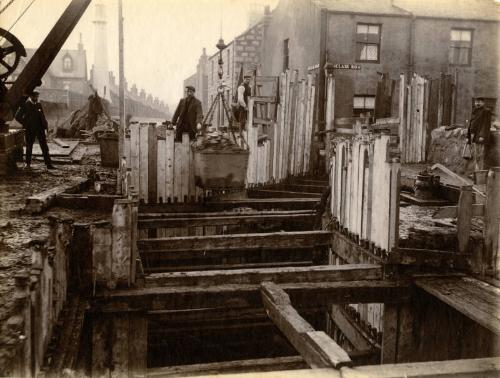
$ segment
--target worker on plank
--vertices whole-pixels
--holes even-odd
[[[47,143],[46,134],[48,127],[48,123],[44,114],[42,106],[39,102],[39,91],[32,91],[28,98],[20,107],[15,116],[15,119],[22,124],[25,131],[26,149],[26,169],[31,169],[32,149],[36,138],[38,140],[47,169],[56,169],[52,164]]]
[[[172,123],[176,126],[176,134],[175,141],[182,142],[182,133],[188,133],[190,140],[194,140],[196,136],[196,132],[202,129],[201,124],[203,120],[203,111],[201,102],[194,96],[195,92],[195,87],[188,85],[190,86],[186,86],[186,96],[180,100],[172,119]]]

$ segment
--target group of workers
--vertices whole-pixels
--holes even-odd
[[[26,150],[25,165],[26,169],[30,169],[31,164],[33,143],[38,139],[47,169],[55,169],[51,161],[47,140],[48,123],[44,114],[42,106],[39,101],[39,92],[33,91],[28,98],[20,107],[16,114],[15,119],[22,124],[25,130]],[[485,151],[490,143],[491,135],[491,111],[486,107],[484,98],[475,98],[474,107],[468,129],[468,143],[473,143],[472,155],[475,165],[475,170],[481,170],[486,169],[485,162]],[[195,140],[197,132],[202,130],[203,115],[202,104],[195,96],[195,87],[187,85],[185,97],[181,99],[172,118],[172,122],[176,127],[176,141],[182,141],[182,133],[188,133],[190,140]],[[248,111],[248,100],[251,94],[250,80],[251,76],[245,75],[237,90],[237,103],[233,110],[235,118],[240,124],[244,130]]]

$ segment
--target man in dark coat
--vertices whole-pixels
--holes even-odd
[[[482,170],[486,169],[484,162],[485,162],[485,148],[487,148],[490,140],[491,130],[491,114],[490,110],[486,108],[484,98],[476,98],[474,106],[469,124],[468,135],[469,142],[473,142],[473,156],[475,163],[475,170]]]
[[[182,141],[182,133],[188,133],[190,140],[194,140],[196,136],[196,132],[202,128],[203,114],[201,102],[194,96],[195,90],[194,86],[186,86],[186,97],[180,100],[172,119],[172,123],[176,126],[176,136],[175,140],[179,142]]]
[[[55,169],[51,162],[46,137],[46,132],[48,129],[48,123],[46,119],[41,105],[38,101],[39,95],[38,91],[33,91],[29,96],[25,103],[22,104],[16,114],[15,119],[22,124],[25,130],[26,150],[26,168],[30,169],[32,154],[32,148],[36,138],[38,141],[42,151],[45,163],[48,169]]]

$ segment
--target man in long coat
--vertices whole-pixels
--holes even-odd
[[[473,156],[475,163],[475,170],[483,170],[488,168],[485,165],[485,158],[486,150],[489,146],[491,131],[491,113],[489,109],[485,107],[485,103],[484,98],[476,98],[469,125],[468,136],[469,142],[473,142]]]
[[[201,124],[203,120],[203,114],[201,102],[194,96],[195,90],[194,86],[186,86],[186,97],[180,100],[172,119],[172,123],[176,125],[176,141],[182,141],[182,133],[188,133],[191,141],[195,139],[197,130],[201,130]]]
[[[48,124],[41,105],[38,101],[39,96],[39,92],[33,91],[29,96],[25,103],[22,104],[16,114],[15,119],[22,124],[25,130],[26,150],[26,168],[30,169],[32,154],[32,148],[36,138],[38,140],[42,152],[47,169],[55,169],[52,164],[47,143],[46,134],[48,128]]]

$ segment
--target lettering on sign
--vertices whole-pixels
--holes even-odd
[[[308,66],[307,70],[310,71],[314,70],[319,68],[319,63],[316,64],[311,66]]]
[[[333,64],[333,68],[336,69],[342,69],[357,70],[361,70],[361,66],[360,65],[352,64]]]

